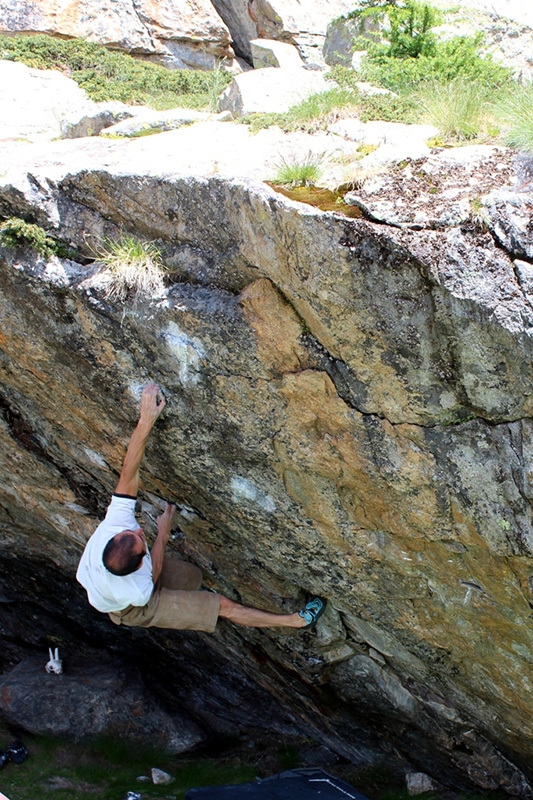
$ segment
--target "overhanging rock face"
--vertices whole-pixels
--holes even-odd
[[[0,192],[0,213],[33,219],[89,256],[97,241],[122,229],[159,242],[176,280],[165,295],[129,308],[113,307],[85,280],[92,270],[70,262],[47,264],[28,253],[3,251],[1,303],[2,446],[0,455],[3,557],[37,559],[69,576],[116,480],[136,412],[139,387],[150,378],[162,386],[170,401],[149,445],[143,479],[147,502],[168,495],[179,501],[184,537],[170,546],[200,564],[209,584],[247,604],[293,611],[308,590],[328,596],[332,610],[315,637],[222,627],[209,645],[230,658],[340,753],[355,760],[384,742],[432,775],[531,796],[531,733],[532,573],[531,486],[533,427],[531,423],[532,301],[505,244],[486,231],[403,230],[319,212],[283,199],[265,186],[222,180],[125,174],[101,167],[67,174],[56,165],[48,173],[10,178]],[[168,648],[180,648],[180,637],[169,637]]]

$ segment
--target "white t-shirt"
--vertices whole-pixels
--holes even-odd
[[[152,578],[152,563],[149,551],[144,557],[139,569],[127,576],[117,576],[108,571],[103,564],[102,557],[104,549],[110,539],[117,534],[125,530],[135,530],[139,527],[134,515],[135,499],[113,495],[105,518],[88,541],[78,567],[76,578],[87,591],[89,603],[101,612],[115,612],[123,610],[129,606],[145,606],[152,595],[154,586]]]

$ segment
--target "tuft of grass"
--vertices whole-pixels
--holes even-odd
[[[439,129],[441,135],[445,141],[461,141],[475,139],[483,135],[488,138],[488,128],[490,124],[490,107],[488,90],[482,91],[478,85],[463,78],[458,78],[446,84],[435,83],[430,84],[419,92],[418,97],[419,108],[422,121],[432,124]]]
[[[504,120],[507,130],[503,136],[505,143],[528,154],[533,154],[533,86],[529,84],[523,86],[517,86],[513,92],[502,98],[496,105],[498,116]]]
[[[355,112],[359,94],[355,89],[348,87],[335,86],[331,90],[313,95],[292,107],[285,114],[252,114],[244,117],[239,121],[249,125],[251,132],[255,133],[261,129],[276,125],[286,132],[300,130],[311,133],[318,130],[326,129],[328,125],[350,112]]]
[[[103,46],[80,39],[60,39],[41,34],[29,36],[0,36],[0,58],[22,62],[33,68],[60,70],[76,81],[94,101],[116,100],[132,104],[142,104],[161,110],[177,106],[201,109],[212,107],[214,93],[220,93],[231,80],[231,75],[220,69],[209,72],[194,70],[170,70],[160,65],[136,59],[128,54],[108,50]]]
[[[64,245],[48,235],[42,227],[36,224],[30,223],[21,218],[16,217],[12,217],[3,221],[0,225],[0,245],[9,248],[18,248],[23,246],[27,246],[34,250],[44,258],[47,259],[54,255],[66,258],[74,256],[72,251]]]
[[[274,178],[274,182],[291,188],[316,185],[322,173],[321,165],[324,159],[324,154],[313,153],[310,151],[301,159],[287,159],[283,158],[280,163],[276,174]]]
[[[99,281],[103,284],[106,298],[112,301],[122,302],[132,297],[135,304],[141,296],[150,296],[160,293],[164,287],[163,281],[165,270],[160,251],[153,241],[144,242],[124,233],[118,240],[105,239],[97,256],[104,267],[98,276]]]

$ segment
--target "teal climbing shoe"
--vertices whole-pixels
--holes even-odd
[[[325,599],[318,597],[314,597],[309,600],[304,608],[298,611],[299,616],[308,624],[301,629],[306,629],[314,625],[323,613],[326,607],[327,602]]]

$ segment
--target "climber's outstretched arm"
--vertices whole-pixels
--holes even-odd
[[[136,497],[138,491],[140,466],[145,450],[148,437],[155,422],[165,406],[166,402],[164,397],[157,399],[159,388],[156,384],[148,384],[143,390],[141,398],[140,416],[136,427],[131,437],[127,450],[118,484],[115,493]]]

